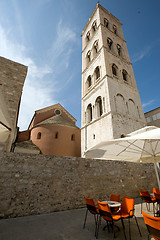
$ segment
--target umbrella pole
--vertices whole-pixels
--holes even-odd
[[[155,160],[155,156],[151,157],[153,158],[153,161],[156,175],[158,186],[159,190],[160,188],[160,182],[158,170],[157,164]]]

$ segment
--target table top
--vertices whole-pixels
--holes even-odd
[[[101,201],[104,203],[108,203],[109,207],[120,207],[121,205],[121,203],[120,202],[112,201]]]

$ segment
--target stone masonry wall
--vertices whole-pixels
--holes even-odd
[[[116,161],[91,159],[87,159],[77,158],[30,154],[12,153],[0,153],[0,217],[12,217],[46,213],[63,210],[79,208],[85,206],[84,199],[84,195],[92,197],[96,200],[104,200],[109,199],[111,193],[120,194],[121,198],[125,195],[131,197],[135,197],[139,196],[138,189],[144,189],[152,191],[152,188],[157,186],[155,177],[153,164],[148,164]]]
[[[27,72],[28,68],[27,67],[23,65],[2,57],[0,57],[0,89],[2,90],[7,108],[7,110],[10,116],[10,120],[14,128],[16,127],[17,115],[18,114],[20,101],[23,87]]]

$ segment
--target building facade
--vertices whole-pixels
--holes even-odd
[[[157,108],[152,110],[145,113],[145,115],[146,121],[148,126],[155,126],[160,128],[160,107]]]
[[[81,142],[82,158],[84,155],[85,151],[103,141],[120,137],[145,126],[146,123],[137,86],[129,56],[120,21],[105,9],[98,3],[94,11],[84,29],[82,35],[82,86],[81,133]]]

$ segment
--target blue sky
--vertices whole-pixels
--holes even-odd
[[[59,103],[69,111],[77,120],[77,124],[80,128],[81,108],[81,34],[89,18],[97,4],[97,0],[33,0],[0,0],[0,55],[28,66],[28,72],[23,91],[18,125],[21,131],[27,129],[35,110],[55,104]],[[160,63],[160,0],[101,0],[100,4],[119,19],[123,25],[123,30],[127,45],[141,99],[144,112],[151,110],[160,106],[160,79],[159,75]]]

